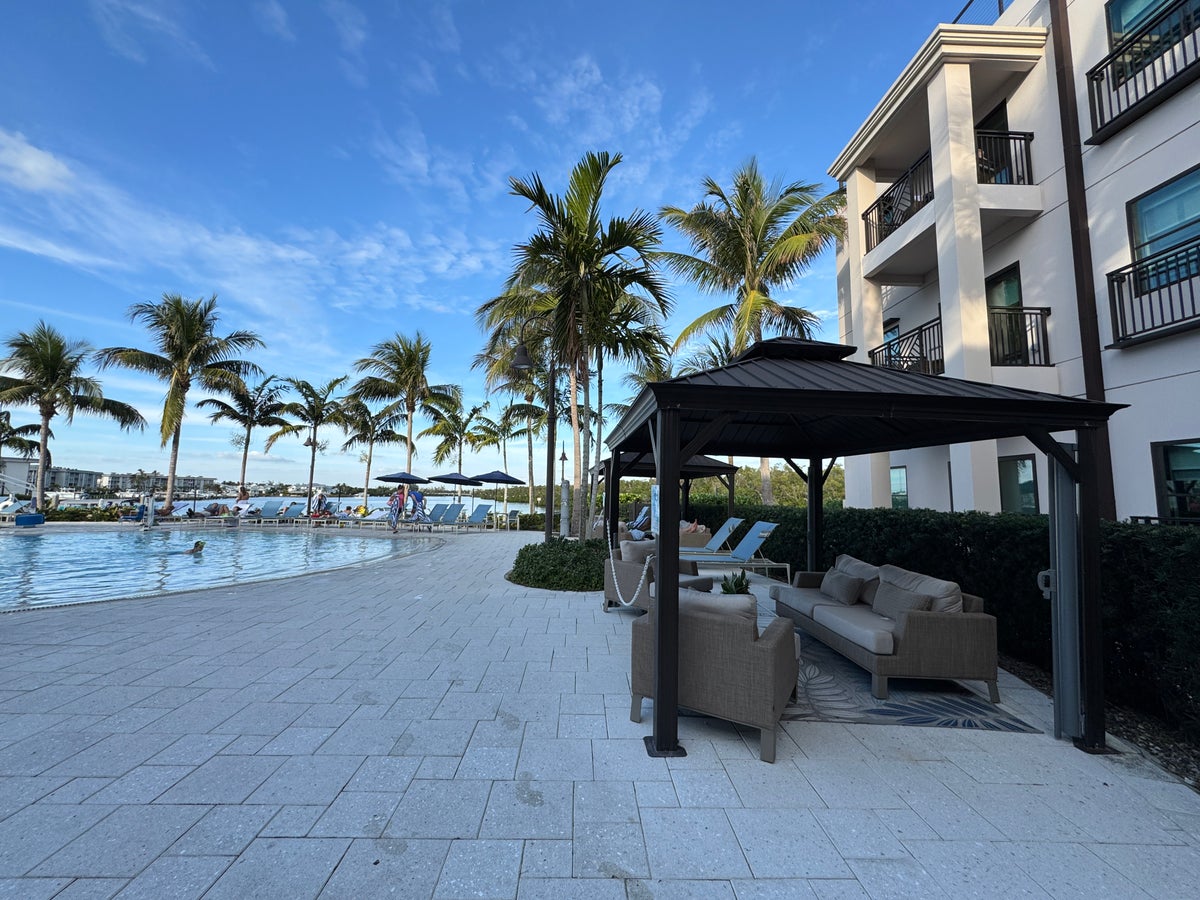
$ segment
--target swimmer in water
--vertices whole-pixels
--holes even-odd
[[[197,540],[191,549],[183,551],[184,554],[195,555],[202,553],[206,542],[202,540]]]

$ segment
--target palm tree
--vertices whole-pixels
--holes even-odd
[[[392,338],[375,345],[369,357],[359,359],[355,364],[356,371],[369,373],[353,386],[352,393],[365,400],[398,402],[403,411],[406,424],[407,471],[411,472],[415,449],[413,438],[413,424],[418,411],[428,417],[435,404],[461,401],[461,388],[456,385],[431,385],[427,378],[432,346],[418,331],[413,339],[398,333]]]
[[[6,449],[10,450],[23,457],[30,458],[38,449],[38,441],[32,438],[39,434],[39,426],[35,423],[15,427],[11,423],[11,413],[5,410],[0,412],[0,454]]]
[[[771,292],[788,287],[801,276],[821,253],[845,235],[844,193],[839,190],[822,195],[818,185],[795,182],[786,185],[779,179],[766,183],[753,157],[733,173],[732,186],[728,191],[710,177],[703,181],[704,199],[690,210],[669,206],[660,210],[663,218],[690,239],[693,254],[661,253],[669,268],[707,293],[733,294],[733,300],[701,315],[680,332],[677,348],[698,334],[728,332],[735,355],[761,339],[766,331],[809,338],[818,320],[810,311],[776,301]],[[770,487],[770,461],[764,457],[760,464],[764,504],[774,503]]]
[[[239,485],[245,486],[247,466],[252,432],[255,427],[283,426],[288,422],[279,416],[284,404],[279,397],[287,387],[271,375],[250,390],[244,382],[229,390],[230,403],[217,398],[204,398],[196,404],[198,408],[211,408],[215,411],[208,416],[212,422],[231,421],[242,427],[245,432],[236,436],[235,443],[241,445],[242,455]]]
[[[596,342],[592,329],[627,294],[644,298],[643,302],[665,315],[671,306],[667,290],[652,261],[662,233],[655,216],[637,210],[630,217],[613,217],[603,223],[599,207],[608,174],[623,160],[620,154],[587,153],[573,169],[563,196],[548,192],[536,172],[526,179],[510,178],[511,193],[528,201],[539,219],[540,228],[528,241],[515,247],[517,262],[503,294],[477,312],[494,328],[501,320],[522,321],[519,317],[526,292],[541,292],[551,308],[541,311],[547,318],[553,357],[564,367],[569,383],[568,397],[574,445],[575,512],[577,531],[583,516],[582,474],[587,462],[588,446],[581,446],[581,420],[592,421],[589,414],[580,415],[580,382],[584,409],[590,411],[590,365]]]
[[[318,429],[325,424],[342,424],[344,413],[342,401],[332,395],[349,377],[342,376],[333,379],[318,387],[304,380],[292,378],[283,379],[300,395],[301,400],[289,401],[282,406],[281,414],[300,420],[294,423],[286,423],[267,438],[265,448],[268,452],[277,440],[286,436],[306,434],[304,445],[310,448],[310,465],[306,514],[311,515],[316,454],[324,448],[318,437]]]
[[[501,450],[503,471],[507,473],[508,468],[507,457],[507,443],[523,431],[521,424],[525,416],[524,404],[511,403],[503,409],[497,420],[485,415],[479,415],[471,440],[472,446],[476,450],[491,447],[497,447]],[[504,513],[508,513],[508,484],[503,485]]]
[[[10,355],[0,361],[0,371],[14,374],[0,375],[0,404],[11,406],[29,405],[37,408],[41,418],[38,443],[39,475],[35,495],[35,506],[40,509],[44,507],[45,486],[49,465],[48,442],[51,436],[50,422],[60,412],[65,413],[69,424],[77,412],[93,414],[115,420],[123,430],[144,429],[146,421],[133,406],[103,397],[99,380],[82,374],[82,367],[92,348],[85,342],[70,340],[40,320],[32,331],[19,333],[4,342]]]
[[[487,402],[473,407],[467,412],[459,399],[437,400],[429,409],[433,423],[420,433],[418,437],[436,437],[440,439],[434,450],[433,458],[436,463],[441,464],[456,457],[457,462],[456,471],[461,472],[462,468],[464,447],[476,439],[475,424],[480,414],[489,407]],[[461,485],[456,485],[456,501],[461,501]]]
[[[352,395],[344,401],[341,424],[348,437],[342,448],[343,452],[359,446],[365,447],[366,470],[364,483],[363,506],[367,506],[369,499],[369,485],[373,459],[374,446],[378,444],[407,444],[407,438],[394,429],[406,419],[398,403],[392,403],[377,411],[372,411],[363,399]]]
[[[264,346],[260,337],[252,331],[238,330],[223,337],[217,336],[216,294],[208,299],[188,300],[177,294],[164,294],[160,301],[133,304],[128,310],[130,321],[144,323],[156,346],[156,351],[120,347],[106,348],[97,352],[96,358],[102,368],[117,365],[150,374],[167,383],[160,432],[162,446],[171,443],[166,489],[166,506],[173,504],[179,448],[188,392],[194,382],[213,392],[228,393],[243,385],[245,376],[262,373],[254,363],[237,358],[242,352]]]

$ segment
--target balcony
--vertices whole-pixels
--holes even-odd
[[[1109,55],[1087,74],[1093,133],[1087,144],[1101,143],[1181,90],[1200,76],[1200,0],[1176,0],[1134,32],[1125,36]]]
[[[1200,238],[1194,237],[1182,243],[1110,273],[1108,278],[1113,339],[1112,347],[1124,347],[1200,327]]]
[[[940,316],[869,351],[871,364],[876,366],[935,375],[944,373],[943,345]]]
[[[862,216],[866,227],[866,250],[871,251],[933,200],[934,194],[931,158],[928,151],[890,186]],[[976,131],[977,176],[979,184],[1014,185],[1032,185],[1033,181],[1030,145],[1035,135],[1027,132]]]
[[[1004,307],[989,307],[988,312],[990,357],[992,366],[1049,366],[1047,319],[1051,310],[1047,308]]]

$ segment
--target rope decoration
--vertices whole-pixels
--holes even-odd
[[[613,584],[617,599],[621,606],[627,608],[633,605],[634,600],[641,591],[646,581],[652,563],[655,558],[654,554],[648,554],[645,560],[642,572],[635,590],[628,601],[622,595],[615,564],[616,560],[613,545],[613,541],[610,535],[609,546],[609,553]]]

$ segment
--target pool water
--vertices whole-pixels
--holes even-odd
[[[267,580],[332,569],[426,549],[433,544],[429,539],[409,538],[399,541],[305,529],[274,530],[241,528],[196,530],[188,529],[61,531],[38,529],[0,531],[0,610],[7,610],[157,595],[189,590]],[[199,538],[207,542],[203,554],[184,554]]]

